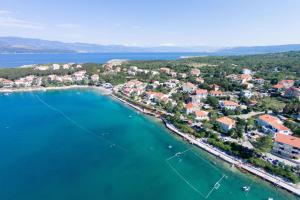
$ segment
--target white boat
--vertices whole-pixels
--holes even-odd
[[[243,189],[244,191],[248,192],[250,190],[250,186],[244,186]]]
[[[268,200],[273,200],[273,198],[269,197]]]

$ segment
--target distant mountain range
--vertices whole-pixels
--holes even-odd
[[[203,55],[247,55],[252,54],[273,53],[291,51],[296,51],[300,50],[300,44],[277,45],[271,46],[260,46],[238,47],[224,47],[220,48],[205,46],[192,46],[188,47],[170,46],[146,47],[141,47],[118,45],[105,45],[82,43],[66,43],[57,41],[53,41],[37,39],[14,37],[0,37],[0,53],[4,54],[5,53],[115,53],[122,52],[126,53],[131,52],[196,52],[203,53]]]

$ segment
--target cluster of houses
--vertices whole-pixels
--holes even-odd
[[[17,79],[13,81],[8,79],[0,78],[0,87],[5,88],[12,88],[14,87],[19,88],[26,87],[37,86],[41,86],[42,82],[42,79],[43,78],[32,75],[31,75]]]
[[[69,69],[78,69],[82,68],[82,66],[78,64],[73,63],[61,64],[63,65],[58,64],[54,63],[56,64],[48,65],[34,65],[33,68],[35,70],[44,71],[48,70],[52,70]]]
[[[210,90],[198,88],[198,85],[188,82],[183,82],[185,77],[192,76],[196,78],[197,83],[204,83],[204,80],[200,77],[201,73],[199,69],[193,69],[188,73],[177,73],[167,67],[162,67],[158,71],[144,70],[133,66],[128,68],[127,74],[134,76],[137,73],[150,73],[155,75],[162,73],[167,74],[172,78],[162,84],[155,80],[148,84],[142,82],[135,79],[129,81],[121,86],[119,90],[120,92],[129,97],[140,97],[137,99],[146,104],[156,106],[159,102],[164,104],[171,102],[174,107],[178,103],[172,99],[172,93],[180,92],[188,94],[190,100],[185,105],[185,111],[187,116],[192,115],[195,122],[201,122],[210,120],[210,107],[204,103],[206,98],[210,97],[219,97],[219,107],[220,111],[229,110],[234,111],[238,109],[242,110],[247,108],[247,106],[238,102],[236,98],[224,98],[231,96],[231,92],[223,92],[220,86],[215,84],[209,85]],[[273,152],[284,157],[289,158],[296,159],[300,157],[299,146],[300,142],[300,138],[292,136],[292,132],[288,127],[284,126],[282,121],[274,115],[265,114],[260,116],[256,117],[255,121],[257,126],[262,133],[270,135],[274,138]],[[246,68],[242,70],[242,74],[232,74],[228,76],[232,81],[244,86],[245,89],[241,91],[240,95],[249,99],[255,94],[257,97],[264,97],[264,94],[257,94],[256,92],[254,85],[261,85],[265,83],[265,80],[261,78],[252,78],[253,72]],[[278,83],[276,87],[281,88],[285,88],[284,93],[285,97],[295,97],[298,95],[299,89],[294,86],[294,81],[288,80],[283,80]],[[236,128],[236,123],[235,119],[228,116],[224,116],[216,119],[216,122],[219,126],[222,132],[228,132],[232,129]],[[153,91],[153,88],[157,88],[159,85],[171,89],[171,92],[165,94],[161,92]],[[253,100],[249,102],[254,104],[257,102]],[[148,89],[148,85],[152,86],[150,90]]]
[[[277,83],[277,84],[272,87],[272,91],[276,93],[279,93],[281,96],[289,98],[293,98],[299,100],[300,100],[300,88],[293,85],[295,85],[295,81],[293,80],[282,80]]]
[[[84,80],[88,80],[90,83],[94,83],[94,84],[98,83],[99,79],[99,75],[98,74],[94,74],[90,76],[88,76],[85,70],[79,70],[70,75],[61,75],[51,74],[47,76],[39,76],[31,75],[20,78],[15,80],[11,80],[2,78],[0,78],[0,87],[5,88],[15,88],[34,87],[38,87],[42,86],[44,80],[50,83],[60,83],[65,84],[78,83]]]

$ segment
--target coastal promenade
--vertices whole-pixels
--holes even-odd
[[[300,196],[300,189],[296,187],[296,185],[285,182],[284,180],[276,176],[274,176],[258,168],[256,168],[251,165],[244,163],[242,160],[235,157],[229,155],[205,143],[200,139],[196,139],[191,136],[191,135],[184,133],[180,131],[170,123],[163,119],[164,122],[167,128],[189,141],[189,142],[214,155],[229,163],[234,165],[241,169],[245,170],[255,175],[260,177],[265,180],[269,181],[275,185],[287,190],[299,196]]]

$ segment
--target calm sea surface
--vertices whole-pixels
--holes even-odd
[[[73,54],[0,54],[0,68],[7,67],[18,67],[24,65],[36,64],[59,63],[65,63],[69,62],[82,63],[90,62],[97,63],[104,63],[112,59],[117,59],[140,60],[171,60],[178,59],[182,56],[194,56],[205,55],[202,53],[87,53],[85,54],[75,53]]]
[[[166,130],[163,125],[151,118],[142,115],[118,102],[91,90],[69,90],[67,91],[57,91],[26,93],[17,93],[6,96],[0,94],[0,199],[7,200],[116,200],[124,199],[137,200],[181,200],[218,199],[239,200],[243,199],[252,200],[267,200],[269,196],[277,200],[296,199],[296,197],[250,175],[243,174],[210,155],[186,143]],[[247,193],[241,189],[247,184],[252,189]],[[171,157],[178,151],[186,151],[181,156]],[[212,188],[216,185],[216,189]]]

